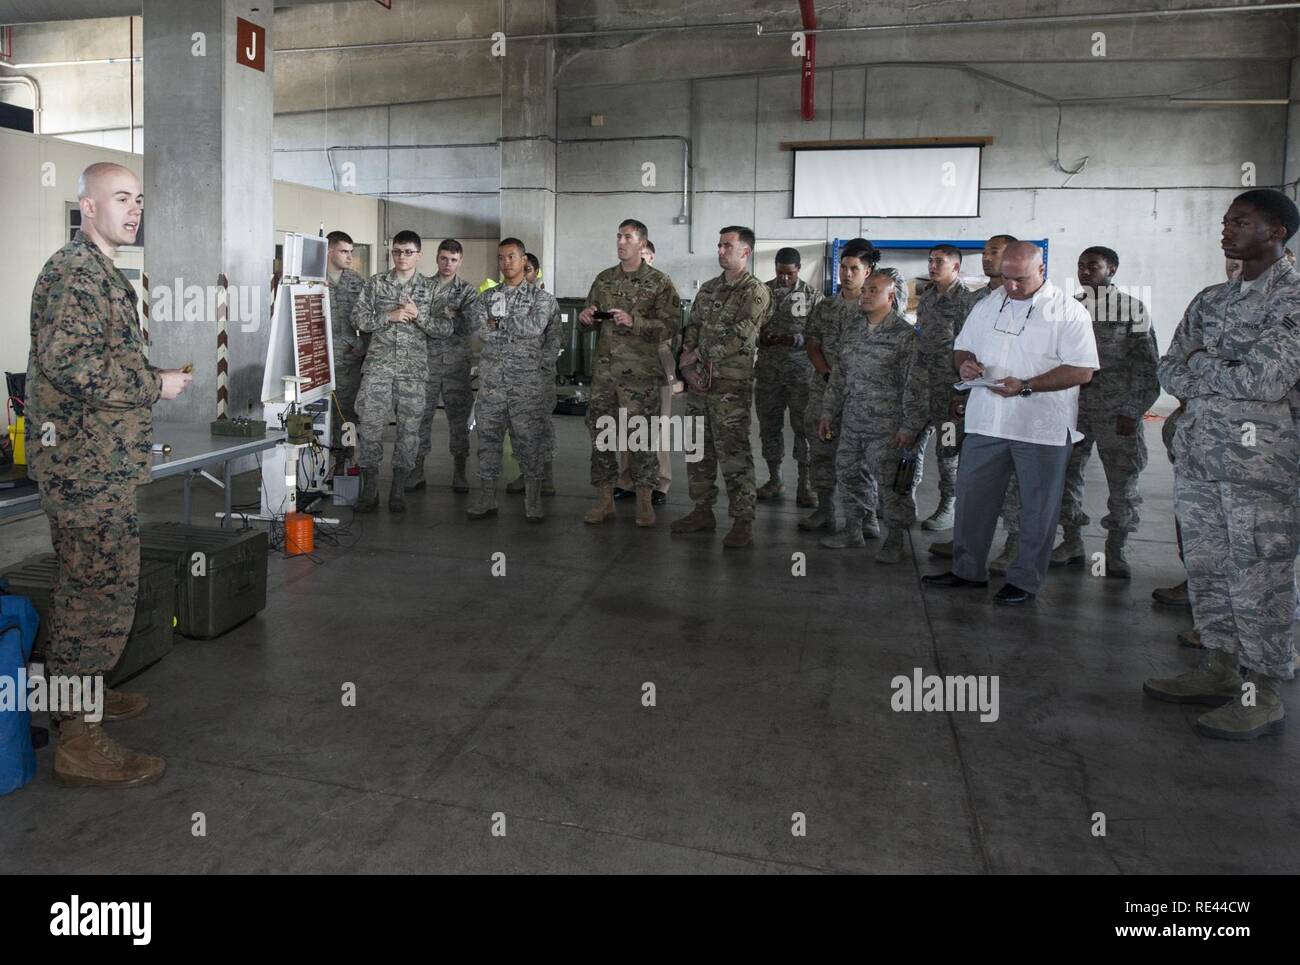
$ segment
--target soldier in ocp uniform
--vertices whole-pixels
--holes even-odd
[[[578,321],[585,326],[598,326],[595,366],[586,422],[592,437],[591,481],[597,490],[597,504],[584,515],[584,521],[595,525],[614,516],[614,489],[618,476],[618,451],[602,446],[602,421],[620,424],[620,409],[630,432],[635,420],[647,423],[660,412],[663,371],[659,348],[673,336],[680,319],[681,303],[671,279],[644,261],[641,255],[648,229],[640,220],[628,219],[620,223],[615,241],[619,264],[599,273],[591,286]],[[655,436],[653,447],[627,453],[636,495],[636,525],[643,527],[653,526],[656,520],[651,497],[660,474],[657,448],[664,440]],[[596,318],[598,311],[609,317]]]
[[[914,482],[901,494],[895,484],[904,450],[914,447],[928,420],[928,387],[924,378],[914,377],[920,350],[918,335],[898,306],[905,304],[907,288],[902,276],[888,268],[872,272],[860,294],[861,313],[842,329],[837,362],[828,384],[818,428],[822,436],[831,431],[832,421],[838,416],[842,433],[837,452],[837,472],[845,506],[845,526],[838,533],[821,538],[822,545],[831,548],[864,547],[862,525],[868,510],[875,511],[874,496],[864,484],[864,469],[878,488],[888,533],[875,559],[889,565],[903,560],[903,535],[915,520]]]
[[[357,426],[356,397],[360,387],[362,366],[368,339],[352,325],[352,313],[365,284],[365,278],[352,269],[354,241],[346,232],[336,230],[328,233],[329,251],[328,279],[334,359],[335,395],[338,409],[331,414],[331,444],[336,450],[342,448],[342,428],[344,422]],[[335,472],[343,470],[343,459],[341,453],[336,453]]]
[[[470,335],[475,304],[478,296],[475,286],[459,277],[457,272],[463,257],[463,247],[456,239],[444,239],[437,249],[437,273],[428,279],[432,287],[431,328],[428,344],[428,376],[424,413],[419,427],[420,441],[415,465],[405,488],[410,491],[425,487],[425,460],[431,448],[432,426],[440,398],[445,408],[449,435],[449,450],[454,462],[452,487],[455,492],[468,492],[466,465],[469,449],[469,418],[472,405],[471,374],[472,352]]]
[[[755,241],[751,228],[731,226],[721,229],[717,254],[722,273],[704,284],[693,301],[680,359],[683,369],[698,365],[712,372],[707,392],[690,391],[687,401],[687,418],[704,420],[703,458],[687,464],[691,497],[696,506],[691,513],[671,524],[673,533],[712,531],[716,525],[712,509],[718,494],[716,478],[720,468],[725,482],[733,525],[723,542],[727,548],[752,545],[752,522],[755,514],[756,486],[750,438],[754,359],[758,328],[769,310],[769,289],[746,269]]]
[[[757,490],[757,499],[780,499],[784,493],[782,466],[784,451],[784,426],[788,409],[793,433],[793,452],[798,474],[797,505],[807,507],[817,506],[809,472],[809,443],[805,434],[805,416],[812,365],[804,346],[805,323],[823,296],[798,277],[802,259],[796,248],[781,248],[775,256],[776,278],[766,283],[771,301],[770,312],[759,333],[758,357],[755,368],[755,407],[759,422],[762,456],[768,467],[770,479]]]
[[[541,497],[546,429],[543,421],[551,418],[550,411],[539,412],[548,327],[560,323],[559,305],[551,294],[524,279],[525,247],[517,238],[506,238],[498,246],[498,263],[503,282],[482,294],[475,311],[482,348],[479,363],[479,389],[475,405],[481,488],[478,498],[466,513],[473,520],[497,514],[496,486],[501,470],[504,435],[509,431],[525,482],[525,518],[538,524],[544,519]]]
[[[133,172],[113,163],[96,163],[84,170],[78,184],[81,229],[43,267],[32,294],[26,409],[28,473],[38,483],[59,567],[53,592],[46,661],[49,678],[101,677],[115,667],[125,647],[136,614],[140,556],[136,488],[151,478],[152,406],[161,399],[175,399],[190,383],[193,376],[177,369],[159,369],[147,363],[134,289],[112,262],[119,246],[135,243],[144,204],[140,184]],[[62,707],[50,713],[59,728],[53,779],[67,786],[129,787],[156,782],[166,770],[164,758],[133,753],[108,736],[93,714]],[[101,719],[112,722],[138,716],[149,706],[145,696],[106,690]]]
[[[921,523],[923,531],[951,530],[955,512],[956,477],[962,433],[960,420],[954,418],[951,411],[957,374],[952,362],[954,340],[978,295],[964,287],[960,278],[962,255],[960,249],[950,245],[938,245],[929,250],[928,271],[931,283],[919,297],[917,313],[920,339],[920,363],[916,369],[917,376],[923,380],[928,403],[930,426],[918,445],[918,471],[922,468],[928,441],[937,439],[936,458],[938,469],[940,502],[934,513]]]
[[[1205,289],[1192,300],[1158,369],[1162,387],[1187,405],[1174,439],[1174,494],[1196,627],[1205,650],[1197,669],[1173,677],[1147,679],[1143,688],[1147,695],[1172,702],[1219,706],[1198,719],[1198,732],[1209,737],[1243,740],[1282,732],[1286,720],[1279,684],[1293,678],[1293,622],[1296,602],[1297,498],[1300,471],[1300,276],[1283,256],[1283,245],[1300,227],[1300,210],[1281,192],[1258,188],[1238,195],[1223,218],[1222,245],[1225,255],[1243,261],[1241,279]]]
[[[810,450],[810,478],[817,495],[817,510],[797,523],[800,530],[835,532],[838,523],[834,498],[837,487],[836,455],[840,433],[838,414],[833,416],[828,439],[818,430],[826,386],[838,361],[839,334],[845,326],[855,324],[861,311],[858,300],[862,287],[880,259],[880,252],[864,239],[854,239],[847,243],[841,254],[839,269],[840,287],[836,296],[821,300],[808,318],[805,330],[805,347],[813,368],[809,378],[808,398],[804,416],[805,434]],[[874,478],[867,474],[865,478],[867,509],[862,521],[863,535],[868,538],[879,538],[876,510],[878,496]]]
[[[562,316],[548,325],[544,335],[541,361],[538,406],[544,432],[542,447],[543,457],[543,474],[541,492],[543,496],[555,496],[553,464],[558,452],[553,415],[557,399],[558,360],[563,339],[563,320]],[[545,285],[542,279],[540,259],[534,253],[525,253],[524,280],[544,291]],[[507,483],[505,489],[507,493],[518,494],[526,492],[525,480],[521,471],[517,478]]]
[[[351,318],[356,328],[370,336],[357,403],[360,421],[358,461],[362,471],[362,491],[356,507],[357,512],[371,512],[378,506],[378,478],[383,456],[382,434],[391,415],[396,414],[397,429],[392,461],[393,475],[387,504],[390,512],[405,512],[404,482],[415,466],[420,446],[419,430],[424,414],[429,358],[428,342],[436,327],[431,315],[434,285],[417,270],[421,254],[421,238],[413,231],[399,231],[393,238],[391,251],[394,267],[390,272],[377,274],[368,279]]]
[[[1125,538],[1138,529],[1141,500],[1137,480],[1148,459],[1142,428],[1143,416],[1161,394],[1157,373],[1159,358],[1152,322],[1145,304],[1114,287],[1113,278],[1119,264],[1117,252],[1097,245],[1084,250],[1078,261],[1078,279],[1084,290],[1075,296],[1091,314],[1101,367],[1090,383],[1080,387],[1077,428],[1085,437],[1075,444],[1067,467],[1061,515],[1064,539],[1052,552],[1050,566],[1081,565],[1087,560],[1080,531],[1090,521],[1083,508],[1083,474],[1095,443],[1109,486],[1108,513],[1100,523],[1106,531],[1105,574],[1114,577],[1129,579],[1130,569],[1124,554]]]

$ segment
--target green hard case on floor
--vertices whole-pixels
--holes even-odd
[[[136,615],[127,644],[118,663],[106,677],[106,686],[114,686],[136,675],[168,654],[173,646],[173,619],[176,594],[176,570],[170,563],[141,559]],[[51,552],[30,557],[0,573],[0,577],[8,581],[8,592],[30,598],[37,609],[41,620],[32,658],[33,663],[44,661],[52,593],[58,570],[57,557]]]
[[[141,529],[141,559],[171,562],[177,581],[176,598],[177,632],[186,637],[204,639],[217,637],[260,612],[266,604],[268,537],[264,531],[223,529],[171,523],[145,524]]]

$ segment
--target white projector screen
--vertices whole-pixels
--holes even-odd
[[[978,217],[981,150],[980,146],[937,146],[933,147],[794,149],[793,217],[837,218],[842,217],[874,218],[897,217]]]

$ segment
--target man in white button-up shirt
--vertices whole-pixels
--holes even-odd
[[[973,308],[954,344],[954,362],[962,379],[980,382],[972,391],[965,413],[966,436],[959,466],[952,572],[924,578],[928,586],[986,586],[988,553],[1011,472],[1015,469],[1022,504],[1018,553],[995,602],[1015,606],[1033,600],[1046,574],[1062,498],[1064,478],[1073,443],[1083,437],[1076,430],[1079,386],[1089,381],[1099,364],[1091,320],[1085,308],[1046,279],[1040,248],[1021,241],[1008,247],[1003,258],[1004,291],[987,297]]]

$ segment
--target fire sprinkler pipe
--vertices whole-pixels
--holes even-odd
[[[801,115],[806,122],[815,119],[814,95],[815,89],[815,64],[816,34],[807,34],[805,38],[805,44],[801,75]],[[802,23],[805,30],[815,30],[817,26],[813,0],[799,0]]]

